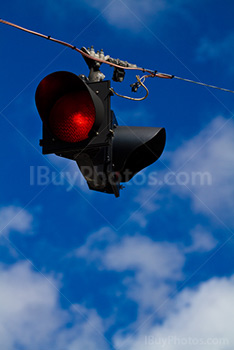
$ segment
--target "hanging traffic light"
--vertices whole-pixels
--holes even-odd
[[[62,71],[53,73],[45,77],[37,87],[35,99],[37,108],[43,123],[43,136],[41,143],[43,155],[52,153],[76,161],[91,190],[112,193],[117,197],[119,196],[120,183],[129,181],[135,174],[158,159],[163,151],[165,144],[165,129],[153,127],[137,127],[119,126],[113,112],[110,108],[110,98],[112,94],[109,81],[90,82],[84,75],[78,76],[69,72]]]

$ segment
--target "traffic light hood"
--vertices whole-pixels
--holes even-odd
[[[113,161],[116,173],[119,173],[120,181],[125,182],[129,181],[136,173],[156,161],[162,153],[165,146],[166,136],[165,128],[151,127],[143,127],[121,126],[117,126],[114,131],[113,146]]]
[[[70,114],[76,114],[73,112],[79,113],[79,105],[81,104],[83,109],[85,107],[85,117],[90,118],[88,133],[95,134],[98,130],[101,124],[104,112],[104,107],[102,101],[97,95],[85,82],[82,78],[70,72],[60,71],[48,75],[41,81],[37,88],[35,98],[38,111],[43,122],[48,129],[52,130],[57,137],[65,141],[58,131],[58,127],[59,123],[63,122],[60,128],[65,124],[64,120],[66,116],[64,113],[62,116],[63,110],[70,109]],[[72,137],[68,138],[68,142],[75,142]],[[74,132],[74,125],[71,125],[71,128]],[[77,141],[82,141],[78,136]]]

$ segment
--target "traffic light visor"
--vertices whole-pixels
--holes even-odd
[[[113,142],[113,162],[115,167],[115,171],[119,174],[120,182],[128,182],[136,173],[156,161],[162,153],[165,146],[166,137],[165,128],[149,127],[139,127],[117,126],[115,130],[115,134]]]
[[[88,86],[81,78],[70,72],[55,72],[45,77],[40,83],[37,89],[35,98],[36,100],[36,105],[41,118],[47,128],[59,139],[66,142],[73,143],[83,141],[89,137],[91,131],[96,132],[100,126],[104,109],[102,102],[99,98]]]

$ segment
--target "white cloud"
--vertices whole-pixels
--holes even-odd
[[[170,313],[161,325],[148,325],[138,330],[138,334],[128,338],[118,335],[115,340],[115,345],[123,350],[149,350],[153,349],[176,350],[186,349],[203,350],[211,349],[214,350],[231,350],[234,345],[234,341],[233,326],[234,318],[232,306],[234,302],[234,276],[230,278],[215,278],[201,284],[197,290],[189,289],[185,290],[178,295],[174,302],[174,306]]]
[[[156,213],[156,211],[160,210],[161,196],[161,195],[158,191],[158,187],[154,187],[148,183],[148,186],[144,185],[144,188],[139,190],[134,200],[139,206],[134,212],[130,213],[129,220],[129,221],[136,222],[142,227],[146,227],[148,223],[147,216],[148,215],[154,213]],[[155,173],[155,177],[157,177],[157,173]],[[153,172],[149,174],[152,176]],[[142,175],[145,172],[141,172]],[[151,200],[151,199],[153,195],[153,200]]]
[[[210,218],[222,222],[228,226],[232,227],[234,223],[233,209],[234,205],[234,188],[233,184],[234,172],[234,123],[233,119],[227,119],[219,115],[203,128],[197,135],[186,141],[173,152],[164,154],[164,160],[167,164],[167,169],[161,171],[156,174],[155,183],[148,183],[136,195],[135,200],[140,206],[141,216],[137,218],[138,209],[130,219],[132,221],[139,221],[142,227],[146,227],[148,220],[148,216],[162,206],[166,205],[169,211],[172,204],[174,205],[176,199],[175,195],[181,197],[187,203],[188,198],[191,202],[191,210],[196,213],[201,213]],[[154,173],[149,173],[149,177]]]
[[[139,319],[152,308],[158,308],[158,316],[164,313],[164,303],[175,286],[175,283],[183,278],[182,270],[184,263],[184,256],[176,245],[165,242],[155,242],[149,238],[141,235],[126,236],[121,239],[109,229],[103,227],[103,229],[89,236],[85,244],[77,249],[75,253],[77,257],[86,259],[87,263],[94,263],[97,268],[119,272],[132,272],[124,278],[123,283],[127,288],[126,297],[138,303],[139,309]]]
[[[100,349],[104,350],[109,349],[109,341],[104,337],[105,328],[103,320],[99,316],[95,310],[88,310],[84,307],[80,305],[74,305],[71,309],[70,314],[76,314],[73,327],[69,329],[65,329],[61,332],[58,331],[57,335],[58,337],[56,350],[71,350],[84,349],[91,350]],[[79,310],[79,312],[76,311]]]
[[[15,344],[19,344],[26,347],[33,344],[35,350],[44,343],[49,345],[49,335],[54,332],[57,328],[61,326],[61,321],[64,317],[63,313],[56,310],[57,296],[56,291],[46,280],[46,279],[30,270],[29,264],[23,263],[18,263],[12,267],[4,268],[2,267],[0,271],[0,323],[1,335],[0,340],[1,348],[12,350]],[[52,282],[56,285],[55,281]]]
[[[197,135],[185,143],[172,154],[170,167],[184,176],[182,181],[170,187],[171,191],[176,193],[181,196],[186,197],[190,197],[193,207],[196,212],[202,212],[210,216],[220,218],[229,224],[234,224],[233,210],[234,204],[234,188],[233,184],[234,172],[234,123],[232,119],[228,120],[222,117],[217,117],[209,124]]]
[[[103,262],[106,268],[117,271],[123,271],[129,269],[143,271],[143,274],[147,274],[161,279],[168,278],[177,279],[182,276],[178,271],[178,265],[180,270],[183,261],[177,248],[174,247],[173,244],[167,243],[161,243],[152,241],[149,237],[138,235],[133,236],[126,236],[118,243],[109,247],[103,257]]]
[[[97,269],[103,269],[120,273],[124,273],[122,283],[126,288],[126,298],[135,301],[138,306],[137,320],[130,325],[128,329],[118,330],[114,336],[115,346],[123,350],[137,350],[156,349],[177,350],[183,348],[189,348],[192,342],[193,349],[206,350],[209,346],[203,348],[201,342],[213,342],[210,348],[220,350],[217,342],[223,342],[225,346],[234,340],[232,333],[232,327],[228,325],[233,323],[234,317],[230,308],[234,300],[234,278],[215,278],[202,284],[196,289],[186,289],[179,293],[176,297],[172,297],[176,289],[177,282],[183,280],[183,269],[185,261],[185,254],[192,253],[203,253],[214,249],[217,243],[212,234],[198,224],[190,233],[192,240],[191,245],[186,247],[166,242],[156,242],[148,237],[137,234],[120,237],[108,228],[103,228],[88,237],[86,243],[75,251],[76,257],[85,259],[90,264],[94,264]],[[154,324],[155,318],[162,322]],[[226,350],[231,348],[222,347]],[[198,347],[196,342],[200,342]]]
[[[186,253],[199,252],[204,253],[202,252],[207,252],[212,250],[217,246],[218,242],[212,235],[211,233],[206,231],[201,225],[197,225],[190,233],[192,240],[192,244],[184,249]]]
[[[170,18],[178,18],[178,14],[182,15],[184,19],[189,19],[191,24],[193,19],[191,15],[188,10],[188,5],[193,1],[185,0],[174,0],[173,2],[168,0],[115,0],[111,1],[105,0],[93,0],[91,4],[88,0],[82,0],[89,5],[99,10],[102,15],[110,25],[115,26],[118,28],[124,28],[131,30],[136,31],[143,26],[147,26],[151,23],[156,23],[162,22],[162,16],[165,14],[173,13],[174,17],[171,14]],[[198,7],[201,1],[197,0],[197,5]]]
[[[75,255],[80,258],[84,258],[87,262],[92,263],[90,262],[95,262],[95,263],[102,259],[102,250],[106,249],[106,248],[109,244],[113,244],[116,242],[117,236],[112,230],[107,227],[104,227],[99,230],[88,236],[88,237],[84,245],[80,247],[75,251]]]
[[[71,11],[90,11],[91,8],[98,10],[100,15],[112,26],[119,28],[131,30],[135,32],[139,30],[142,26],[146,26],[156,21],[156,19],[158,24],[163,14],[172,11],[179,13],[185,18],[187,19],[189,15],[187,9],[188,0],[176,0],[173,2],[166,0],[94,0],[90,2],[89,0],[81,0],[79,3],[72,0],[62,0],[58,3],[54,4],[47,2],[44,6],[46,15],[53,13],[53,15],[58,17],[60,21],[67,18],[66,15]]]
[[[178,280],[182,280],[182,270],[184,263],[184,256],[175,245],[163,242],[155,242],[147,237],[139,235],[134,236],[125,236],[120,243],[109,247],[103,256],[103,263],[106,269],[122,272],[131,270],[135,272],[133,277],[127,277],[123,282],[127,287],[127,297],[137,302],[139,309],[138,320],[146,312],[153,309],[157,309],[158,316],[164,313],[164,304],[175,285]]]
[[[33,218],[31,214],[23,208],[14,206],[9,206],[5,207],[0,208],[0,234],[8,235],[11,230],[16,231],[22,233],[28,233],[31,231],[32,227]]]
[[[152,19],[162,11],[169,7],[170,5],[167,1],[159,0],[123,0],[115,0],[111,2],[104,0],[94,0],[90,5],[102,11],[102,14],[110,24],[120,28],[125,28],[136,29],[143,24],[140,22]]]
[[[0,348],[6,350],[16,350],[17,348],[28,350],[54,349],[59,350],[74,350],[78,348],[84,348],[89,350],[97,348],[106,349],[107,346],[103,336],[104,327],[100,318],[94,310],[88,310],[82,306],[78,305],[73,305],[69,311],[62,310],[59,304],[59,284],[55,279],[48,275],[44,276],[32,270],[29,264],[24,262],[8,267],[0,266]],[[67,322],[72,322],[72,326],[66,327]]]

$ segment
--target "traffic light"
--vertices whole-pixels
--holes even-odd
[[[118,197],[122,182],[127,182],[138,172],[157,160],[160,156],[165,146],[165,128],[119,126],[113,111],[110,107],[110,99],[112,95],[110,88],[110,81],[90,82],[84,75],[78,76],[70,72],[60,71],[46,76],[37,87],[35,99],[37,108],[43,123],[43,136],[41,143],[43,154],[55,154],[76,161],[90,189],[102,192],[111,193]]]

